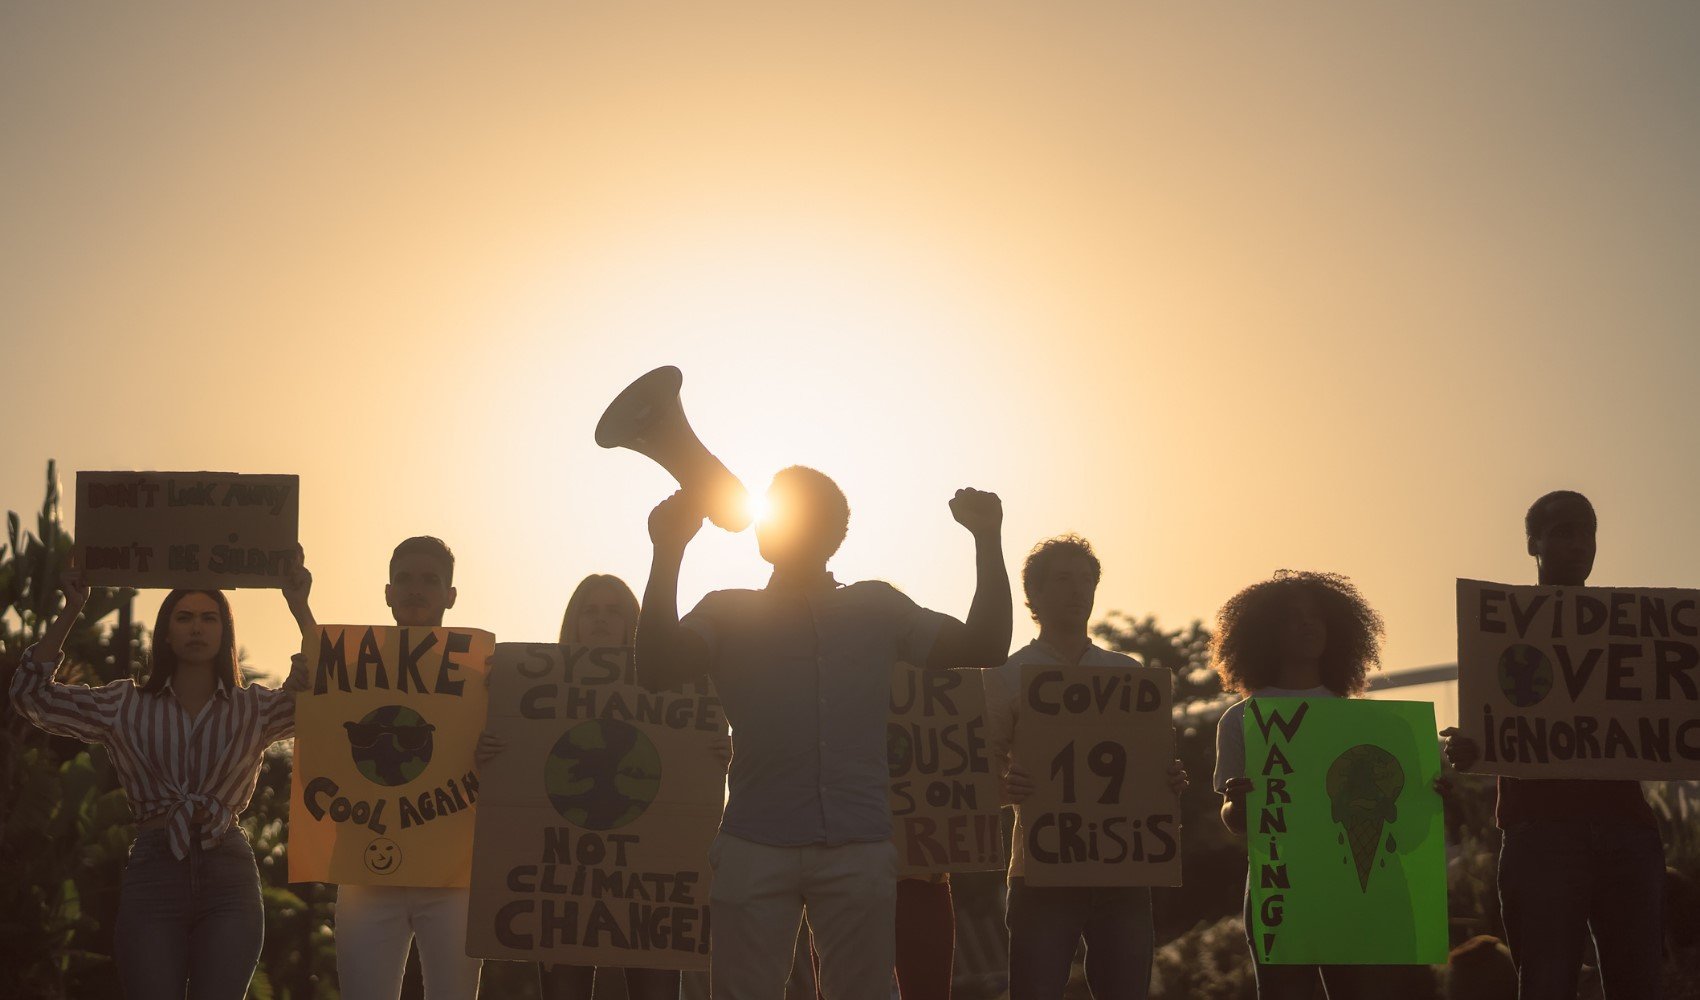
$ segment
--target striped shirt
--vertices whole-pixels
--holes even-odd
[[[44,731],[106,746],[139,823],[166,816],[171,850],[178,859],[187,857],[193,834],[204,850],[215,847],[253,796],[265,747],[294,733],[295,693],[251,684],[233,689],[223,684],[195,717],[176,700],[169,683],[160,691],[148,693],[131,680],[120,680],[98,687],[54,682],[60,656],[47,663],[37,662],[33,646],[26,651],[9,689],[16,709]]]

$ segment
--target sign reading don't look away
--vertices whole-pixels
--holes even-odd
[[[1459,726],[1480,748],[1479,771],[1513,777],[1659,780],[1700,778],[1700,591],[1676,589],[1520,586],[1458,580]]]
[[[725,739],[726,724],[717,696],[691,686],[680,692],[648,692],[634,682],[630,647],[501,643],[490,675],[488,728],[507,744],[484,768],[467,924],[467,954],[477,957],[586,965],[692,970],[708,969],[710,852],[725,798],[724,758],[714,748]]]
[[[150,588],[280,588],[295,559],[299,498],[299,478],[292,475],[252,475],[210,472],[80,472],[76,481],[76,542],[80,562],[90,585]]]

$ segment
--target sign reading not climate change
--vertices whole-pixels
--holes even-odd
[[[76,475],[76,541],[80,563],[90,585],[150,588],[280,588],[295,559],[300,484],[297,476],[196,472],[82,472]]]
[[[308,689],[297,696],[295,752],[289,825],[289,881],[427,887],[467,886],[469,880],[475,807],[481,792],[473,752],[485,717],[485,671],[495,646],[492,634],[470,629],[321,625],[313,642]]]
[[[1700,591],[1671,589],[1516,586],[1458,580],[1460,729],[1476,741],[1482,754],[1475,770],[1514,777],[1659,780],[1700,778]]]
[[[985,736],[985,699],[980,669],[925,670],[900,662],[893,672],[891,712],[887,733],[891,807],[901,875],[913,875],[1002,869],[1003,862],[997,779],[991,772]]]
[[[1170,788],[1167,769],[1174,753],[1170,671],[1152,667],[1099,667],[1028,665],[1022,668],[1022,696],[1014,755],[1030,772],[1037,789],[1022,805],[1027,854],[1026,881],[1034,886],[1177,886],[1181,884],[1180,810],[1178,800]]]
[[[708,853],[724,804],[725,769],[714,745],[725,738],[726,724],[718,698],[704,691],[650,693],[634,683],[630,648],[501,643],[491,672],[488,729],[508,744],[484,767],[467,933],[467,954],[477,957],[586,965],[694,970],[709,968]]]

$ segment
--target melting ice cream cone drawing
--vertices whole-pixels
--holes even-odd
[[[1384,826],[1396,819],[1396,803],[1404,785],[1405,775],[1397,758],[1379,746],[1364,744],[1347,749],[1331,764],[1326,777],[1326,790],[1331,800],[1333,820],[1344,827],[1346,840],[1356,867],[1361,889],[1367,893],[1367,884],[1379,847]]]

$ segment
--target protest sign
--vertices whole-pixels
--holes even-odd
[[[725,796],[725,766],[714,748],[727,732],[718,697],[707,691],[649,693],[634,683],[630,648],[501,643],[491,675],[488,728],[508,744],[483,770],[466,951],[476,957],[603,966],[693,970],[709,968],[708,850],[718,827]]]
[[[1028,769],[1038,789],[1021,805],[1027,853],[1025,880],[1034,886],[1177,886],[1181,884],[1179,800],[1169,788],[1167,770],[1175,748],[1170,710],[1172,675],[1163,668],[1026,665],[1022,669],[1022,700],[1013,756]]]
[[[1264,964],[1420,964],[1445,962],[1448,949],[1446,867],[1441,798],[1432,786],[1441,769],[1432,703],[1333,699],[1254,698],[1247,703],[1243,722],[1248,773],[1254,785],[1246,800],[1253,950]]]
[[[980,670],[925,670],[900,662],[893,672],[891,712],[887,736],[891,807],[901,875],[993,870],[1003,868],[998,781],[991,771],[985,737],[985,699]]]
[[[91,586],[221,589],[281,587],[296,557],[299,481],[294,475],[253,475],[207,472],[79,472],[76,481],[76,544],[79,561]]]
[[[1655,780],[1700,778],[1700,591],[1672,589],[1518,586],[1458,580],[1458,658],[1460,729],[1477,743],[1481,754],[1475,771],[1516,777]]]
[[[481,783],[474,765],[474,749],[485,718],[487,662],[495,647],[492,634],[471,629],[333,625],[319,627],[312,642],[308,689],[298,695],[288,851],[290,881],[429,887],[466,886],[469,880],[475,804],[481,796]]]

